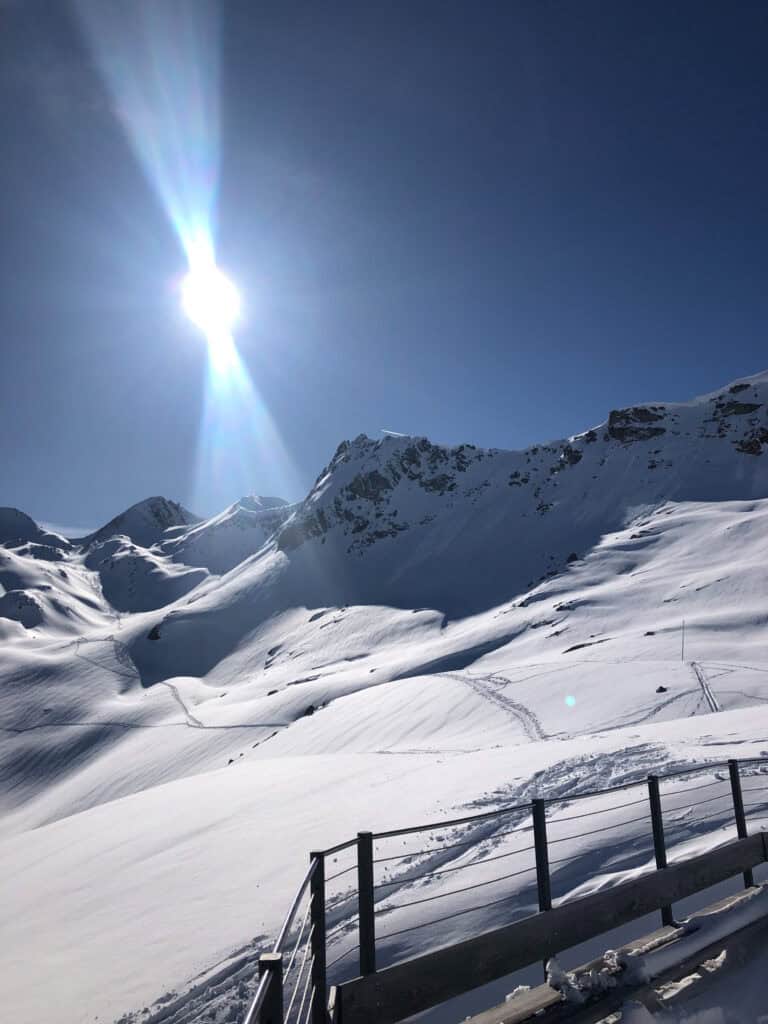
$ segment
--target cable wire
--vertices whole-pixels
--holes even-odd
[[[548,844],[551,845],[565,841],[574,839],[583,838],[596,834],[608,831],[612,829],[637,822],[646,820],[650,817],[650,813],[648,813],[636,818],[614,823],[610,825],[588,831],[584,833],[570,835],[553,839],[548,839]]]
[[[348,948],[328,964],[326,969],[328,970],[336,964],[347,957],[351,953],[359,948],[359,943],[355,943],[355,944]]]
[[[604,815],[620,809],[648,802],[645,795],[643,798],[617,805],[613,805],[609,808],[598,809],[580,814],[547,819],[548,824],[556,824],[565,821],[575,820],[596,815],[597,814]],[[568,798],[571,802],[579,797]]]
[[[312,971],[310,970],[308,974],[296,1019],[300,1021],[303,1011],[304,1005],[309,987],[312,977]],[[285,1016],[287,1021],[289,1019],[290,1007],[288,1012]],[[309,1005],[311,1008],[312,1002],[312,997],[310,997]],[[312,993],[314,996],[314,985],[312,988]]]
[[[499,877],[443,893],[439,893],[429,897],[422,898],[379,909],[376,913],[380,914],[389,912],[428,902],[469,891],[516,877],[536,870],[535,865],[530,866],[530,867]]]
[[[523,826],[525,827],[500,832],[478,839],[468,840],[452,844],[442,844],[432,849],[413,852],[408,852],[374,859],[374,863],[384,863],[409,857],[432,856],[446,850],[478,846],[483,842],[487,842],[510,835],[534,831],[532,826]],[[533,846],[520,849],[534,849]]]
[[[353,864],[348,867],[331,875],[325,878],[326,884],[339,878],[351,871],[357,869],[357,864]]]
[[[446,921],[476,911],[485,909],[519,898],[519,892],[485,904],[464,909],[445,916],[381,935],[379,939],[383,940]]]
[[[312,1010],[312,1006],[314,999],[315,990],[315,986],[313,984],[310,994],[310,998],[307,1004],[307,1013],[304,1019],[304,1024],[308,1024],[311,1014]],[[301,1014],[301,1010],[300,1008],[299,1014]]]
[[[662,799],[669,796],[711,788],[712,786],[728,784],[729,780],[725,779],[716,779],[711,782],[700,785],[692,786],[681,789],[675,789],[661,794]],[[662,778],[660,781],[664,781]]]
[[[284,1018],[288,1020],[297,996],[307,961],[307,956],[311,947],[307,944],[302,962],[294,986],[290,1001]],[[312,973],[311,966],[314,961],[314,953],[310,960],[310,969],[307,974],[307,980],[305,983],[305,990]]]
[[[310,909],[308,905],[307,913],[302,924],[299,934],[288,964],[283,975],[284,979],[287,977],[291,970],[298,951],[302,936],[303,928],[306,923],[308,914]],[[312,924],[308,933],[306,941],[307,948],[309,948],[310,943],[314,930],[314,924]]]
[[[355,923],[359,917],[359,913],[355,913],[349,918],[343,919],[326,931],[326,939],[338,932],[342,931]]]
[[[688,808],[693,808],[724,799],[731,798],[732,794],[730,790],[728,792],[691,803],[687,801],[682,802]]]
[[[409,876],[378,884],[374,886],[374,890],[397,885],[405,885],[424,878],[433,877],[465,869],[472,868],[532,850],[535,846],[530,846],[515,850],[506,853],[484,858],[470,862],[470,863]]]

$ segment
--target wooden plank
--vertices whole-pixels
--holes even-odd
[[[391,1024],[597,936],[693,894],[761,863],[766,859],[762,834],[736,840],[689,860],[556,907],[548,913],[539,914],[436,951],[412,959],[339,986],[342,1024]]]
[[[535,1017],[543,1024],[551,1024],[564,1018],[569,1008],[561,1003],[560,993],[543,984],[517,996],[512,1000],[495,1006],[466,1019],[466,1024],[523,1024]],[[664,926],[619,947],[617,953],[628,953],[638,948],[648,951],[666,947],[689,934],[680,927]],[[718,953],[724,944],[732,941],[729,937],[693,953],[654,979],[654,986],[688,973],[705,960]],[[696,912],[697,915],[714,914],[725,909],[731,909],[749,900],[749,895],[743,892],[727,896]],[[606,967],[603,958],[599,957],[572,969],[576,977]],[[645,982],[634,986],[620,985],[614,993],[619,996],[618,1005],[634,994],[635,990],[645,989]],[[599,1001],[599,1020],[613,1009],[613,1004],[602,995]],[[749,925],[735,935],[750,934],[755,925]],[[768,928],[768,921],[762,919],[757,923],[762,928]],[[578,1024],[584,1024],[580,1016]]]

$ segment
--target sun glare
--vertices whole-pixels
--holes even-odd
[[[184,279],[181,286],[181,305],[186,316],[210,339],[230,334],[240,315],[241,301],[238,289],[215,264],[191,269]]]

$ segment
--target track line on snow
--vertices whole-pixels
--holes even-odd
[[[721,709],[717,700],[712,692],[705,674],[702,668],[698,662],[693,661],[689,663],[701,687],[708,705],[712,712],[719,712]]]
[[[491,675],[484,678],[467,676],[456,673],[442,673],[440,674],[465,684],[483,699],[493,704],[513,717],[522,728],[527,737],[532,741],[545,740],[549,737],[544,731],[537,716],[524,705],[513,701],[501,693],[490,688],[495,683],[498,687],[500,683],[504,685],[510,684],[510,680],[498,675]]]
[[[205,729],[206,725],[193,715],[184,702],[179,693],[177,688],[172,684],[168,682],[162,682],[159,684],[168,688],[172,694],[175,700],[185,715],[187,725],[194,728]]]
[[[96,727],[130,729],[140,730],[145,729],[194,728],[206,731],[229,731],[243,729],[283,729],[288,728],[288,723],[251,723],[227,725],[192,725],[188,722],[169,722],[152,724],[140,723],[130,723],[114,721],[86,721],[84,722],[46,722],[24,727],[18,727],[0,726],[0,731],[16,735],[20,735],[38,730],[53,728],[83,728]]]

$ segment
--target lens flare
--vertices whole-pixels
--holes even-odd
[[[251,492],[264,472],[284,481],[280,488],[289,494],[299,491],[294,467],[269,410],[238,351],[233,334],[242,309],[238,289],[217,266],[217,217],[220,159],[220,118],[221,4],[216,0],[137,0],[109,3],[104,0],[73,0],[81,26],[126,135],[177,236],[188,270],[180,288],[181,309],[207,338],[207,362],[197,456],[194,503],[201,512]]]
[[[230,334],[240,315],[241,309],[241,300],[238,290],[231,280],[215,265],[191,269],[184,279],[181,286],[181,300],[182,308],[187,317],[209,338],[217,338],[225,334]]]

